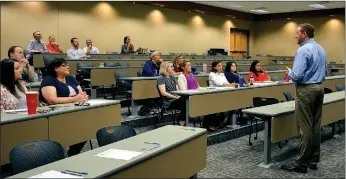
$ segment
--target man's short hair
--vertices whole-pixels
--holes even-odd
[[[86,42],[86,43],[91,42],[93,41],[91,39],[87,39]]]
[[[8,51],[8,58],[12,58],[10,57],[12,52],[13,54],[14,52],[17,47],[21,47],[19,46],[11,46]]]
[[[307,23],[302,23],[304,24],[301,24],[297,27],[300,27],[302,32],[306,32],[307,36],[310,38],[314,38],[314,33],[315,29],[312,25]]]
[[[72,38],[71,38],[70,42],[73,43],[75,39],[79,39],[75,37],[74,37]]]
[[[33,34],[34,37],[36,33],[41,31],[34,31]]]

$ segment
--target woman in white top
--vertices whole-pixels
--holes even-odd
[[[223,69],[222,66],[221,61],[213,61],[212,64],[212,69],[209,75],[209,86],[212,87],[234,87],[235,85],[235,83],[229,83],[224,74],[223,72],[222,74]]]
[[[23,69],[19,63],[9,59],[5,59],[0,62],[1,70],[1,87],[0,85],[1,91],[1,112],[4,112],[6,110],[25,109],[27,108],[26,101],[26,97],[25,93],[27,90],[24,84],[20,83],[18,80],[22,79],[22,73]]]

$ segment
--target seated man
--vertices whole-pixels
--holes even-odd
[[[94,47],[93,46],[92,40],[91,39],[87,39],[89,40],[86,40],[86,47],[83,48],[85,49],[83,49],[86,54],[99,54],[99,52],[98,48]]]
[[[21,81],[29,83],[30,82],[37,82],[38,80],[38,76],[35,72],[34,69],[35,68],[30,65],[28,60],[24,58],[23,50],[21,47],[17,46],[13,46],[9,48],[8,53],[8,57],[13,60],[20,63],[20,64],[23,68]]]
[[[148,77],[159,76],[159,74],[160,64],[161,64],[163,60],[160,57],[160,56],[159,52],[155,51],[151,53],[151,59],[145,62],[143,68],[142,76]]]
[[[40,31],[36,31],[32,33],[34,34],[33,35],[34,39],[30,40],[27,46],[27,51],[30,52],[26,55],[26,59],[28,59],[31,65],[32,64],[33,64],[32,60],[32,56],[31,53],[39,52],[44,53],[48,52],[48,51],[44,42],[42,39],[42,33]]]
[[[60,49],[58,44],[56,44],[55,39],[56,38],[52,35],[50,36],[49,37],[49,42],[46,46],[47,50],[51,53],[62,53],[64,52]]]
[[[90,58],[90,56],[86,55],[85,51],[83,49],[77,48],[79,47],[79,43],[78,38],[75,38],[75,37],[70,40],[72,46],[71,48],[67,50],[67,55],[68,59],[83,59]]]

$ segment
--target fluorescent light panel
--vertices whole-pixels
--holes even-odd
[[[268,11],[257,9],[253,10],[251,10],[249,11],[260,13],[269,13],[269,11]]]
[[[320,9],[325,9],[328,7],[318,4],[314,4],[310,5],[307,5],[313,8]]]

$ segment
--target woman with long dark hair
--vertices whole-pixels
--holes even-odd
[[[240,76],[237,71],[237,67],[235,62],[227,62],[225,70],[225,76],[229,83],[239,83],[239,78]]]
[[[260,62],[258,60],[254,60],[251,64],[250,67],[250,71],[248,75],[248,81],[250,81],[250,78],[253,77],[254,81],[259,82],[268,81],[272,80],[271,79],[268,73],[267,72],[262,70],[260,66]]]
[[[1,70],[1,82],[0,80],[1,88],[1,112],[4,112],[4,110],[25,109],[27,108],[26,101],[26,97],[25,93],[27,90],[24,84],[20,83],[19,80],[22,79],[22,73],[23,69],[19,63],[9,59],[5,59],[0,62]]]
[[[132,43],[131,44],[131,40],[129,36],[125,36],[124,39],[124,43],[121,48],[121,54],[128,54],[135,53],[134,47]]]

